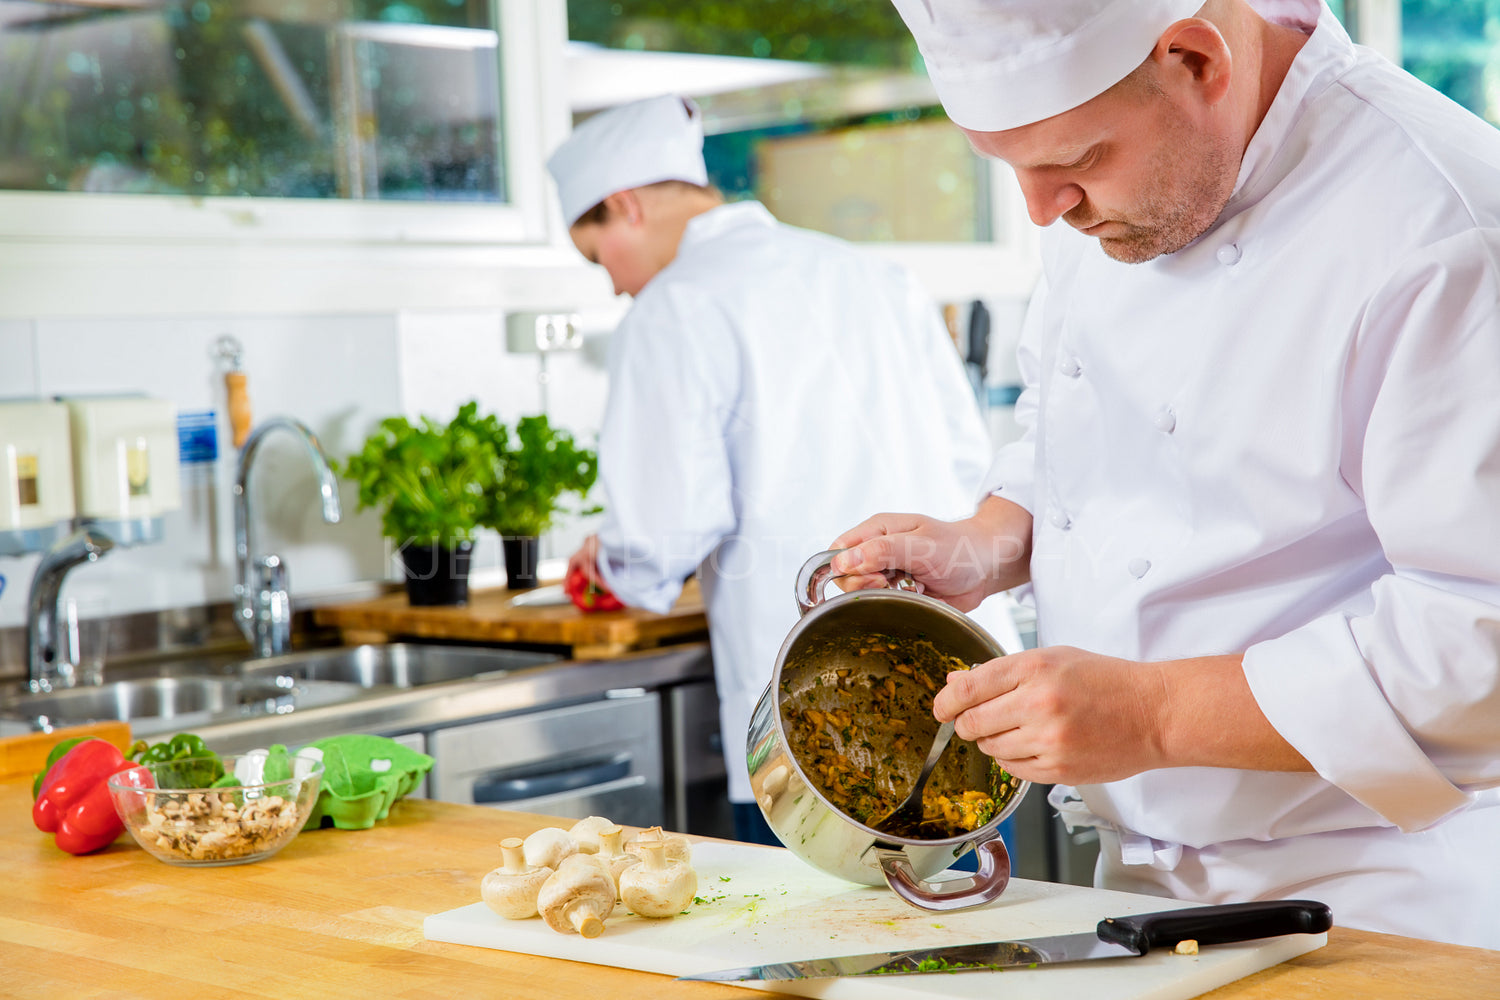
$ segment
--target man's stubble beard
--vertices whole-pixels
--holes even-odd
[[[1172,130],[1158,148],[1150,181],[1128,218],[1115,220],[1131,228],[1125,235],[1098,238],[1102,251],[1114,260],[1125,263],[1143,263],[1186,247],[1215,224],[1233,191],[1237,171],[1237,156],[1231,143],[1223,137],[1196,135],[1183,126]],[[1182,149],[1187,142],[1199,154],[1188,161],[1174,154],[1174,149]],[[1191,172],[1173,173],[1173,165],[1190,164]]]

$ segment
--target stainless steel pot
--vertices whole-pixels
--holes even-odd
[[[832,578],[832,550],[810,558],[799,573],[795,592],[802,615],[781,646],[771,681],[756,707],[748,734],[747,753],[752,788],[766,820],[783,844],[809,864],[835,876],[866,885],[886,884],[909,903],[928,910],[956,910],[989,903],[1003,892],[1010,877],[1010,859],[997,828],[1019,803],[1029,784],[1005,776],[974,745],[955,738],[928,787],[936,788],[946,767],[948,788],[990,791],[995,799],[995,814],[978,829],[943,839],[914,839],[877,831],[854,818],[825,793],[813,773],[819,764],[806,749],[795,745],[786,717],[787,706],[813,698],[826,688],[858,675],[874,687],[881,667],[865,656],[873,635],[903,643],[931,643],[937,652],[973,665],[1004,654],[1004,650],[983,628],[945,603],[922,595],[908,578],[895,581],[892,588],[849,592],[824,600],[823,589]],[[929,711],[903,721],[910,727],[909,746],[920,763],[938,726]],[[978,853],[978,870],[973,876],[934,883],[926,881],[972,849]]]

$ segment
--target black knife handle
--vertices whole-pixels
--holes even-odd
[[[1331,910],[1323,903],[1306,900],[1273,900],[1267,901],[1195,907],[1104,919],[1097,926],[1098,938],[1121,945],[1143,955],[1153,947],[1170,947],[1183,940],[1192,939],[1203,945],[1237,942],[1296,933],[1322,933],[1332,926]]]

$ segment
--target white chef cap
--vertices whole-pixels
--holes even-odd
[[[1195,15],[1205,0],[893,0],[914,37],[947,114],[956,124],[974,131],[1003,131],[1049,118],[1087,102],[1129,75],[1148,55],[1163,31],[1175,21]]]
[[[557,186],[564,218],[570,226],[587,211],[613,193],[666,180],[680,180],[707,186],[707,173],[702,153],[703,133],[700,113],[696,105],[672,94],[623,104],[585,120],[549,158],[547,166]]]

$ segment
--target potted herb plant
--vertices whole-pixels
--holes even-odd
[[[400,416],[388,418],[341,467],[341,474],[357,483],[359,508],[380,508],[383,534],[396,544],[402,560],[408,597],[412,605],[446,605],[467,603],[469,567],[476,529],[484,526],[506,465],[506,427],[493,415],[479,416],[477,402],[464,403],[453,420],[444,425],[424,416],[417,425]]]
[[[550,529],[559,513],[591,514],[600,508],[580,506],[597,478],[597,452],[577,444],[569,431],[552,427],[546,415],[520,417],[512,431],[505,434],[502,480],[481,523],[501,534],[509,587],[518,590],[537,585],[538,537]],[[570,511],[563,498],[570,494],[576,496],[580,508]]]

